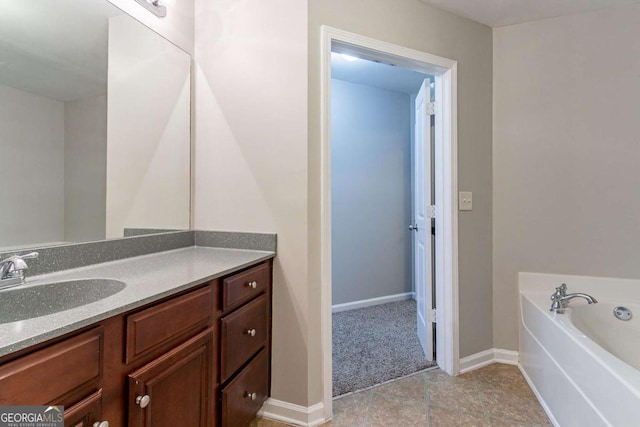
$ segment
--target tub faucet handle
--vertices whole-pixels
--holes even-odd
[[[560,314],[564,313],[564,308],[566,307],[566,303],[564,301],[565,296],[566,298],[567,285],[564,283],[555,288],[555,292],[551,295],[550,300],[551,298],[552,303],[550,311],[556,313],[560,313]]]
[[[562,296],[566,296],[567,286],[564,282],[561,286],[555,288],[556,290],[555,294],[553,295]]]
[[[551,306],[550,311],[556,313],[563,314],[564,312],[563,296],[560,293],[560,291],[555,292],[557,293],[552,294],[550,298],[552,302]]]

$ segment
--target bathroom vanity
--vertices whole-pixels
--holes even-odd
[[[77,277],[107,276],[126,282],[125,289],[98,302],[38,318],[0,324],[0,405],[65,405],[65,426],[75,427],[140,426],[246,426],[261,407],[270,391],[271,338],[272,252],[191,247],[138,257],[50,275],[55,279],[73,280]],[[37,329],[49,324],[49,329],[34,335],[30,330],[31,323]],[[8,332],[18,337],[10,342]]]
[[[55,2],[43,1],[13,2],[0,13],[0,56],[7,62],[0,72],[0,176],[18,196],[0,208],[0,261],[35,250],[40,257],[28,260],[27,283],[11,289],[0,289],[0,405],[64,405],[66,427],[150,426],[161,427],[247,426],[269,394],[271,358],[272,259],[275,255],[275,235],[192,230],[191,55],[106,0]],[[0,267],[0,279],[22,280],[22,267]]]

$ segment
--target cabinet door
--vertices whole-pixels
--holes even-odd
[[[139,369],[128,376],[129,386],[129,427],[208,427],[214,419],[213,390],[213,328],[210,328],[169,352]]]

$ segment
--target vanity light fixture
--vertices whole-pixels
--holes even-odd
[[[156,0],[136,0],[136,2],[143,6],[146,9],[158,17],[162,18],[166,17],[167,13],[166,1]]]

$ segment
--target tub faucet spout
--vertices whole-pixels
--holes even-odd
[[[575,298],[582,298],[586,300],[588,304],[593,304],[598,302],[595,298],[587,294],[581,293],[573,293],[567,294],[566,292],[567,288],[566,284],[562,284],[560,287],[556,288],[556,292],[551,295],[552,304],[550,310],[552,312],[560,314],[564,313],[566,308],[568,307],[569,301]]]

